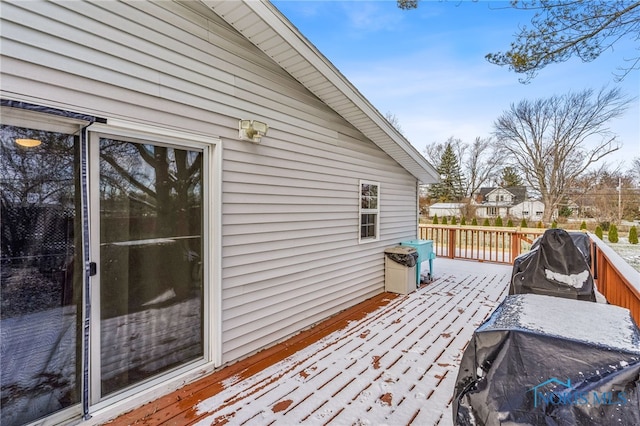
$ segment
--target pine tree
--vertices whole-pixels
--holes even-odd
[[[595,229],[595,234],[598,238],[602,240],[603,238],[603,231],[600,225],[597,225]]]
[[[494,226],[498,227],[502,227],[503,226],[503,222],[501,217],[499,216],[497,216],[494,223]]]
[[[555,221],[554,219],[550,227],[551,229],[555,229],[559,227],[558,226],[556,219]]]
[[[471,225],[473,226],[477,226],[478,224],[477,219],[474,217],[472,220],[472,221]]]
[[[455,216],[452,216],[451,223],[452,225],[456,225],[457,224],[457,220]]]
[[[460,222],[461,227],[462,226],[465,226],[466,224],[466,219],[463,215]]]
[[[580,230],[586,230],[587,228],[586,222],[584,221],[582,221],[580,226]]]
[[[437,170],[441,178],[440,182],[432,185],[429,189],[429,197],[441,202],[453,202],[458,201],[464,197],[462,174],[460,168],[459,160],[456,156],[452,143],[448,142],[440,159],[440,163]]]
[[[612,243],[617,243],[619,240],[617,227],[615,224],[611,224],[608,233],[608,241]]]
[[[438,224],[438,220],[437,213],[435,216],[434,214],[433,221],[432,223],[434,224]]]
[[[507,227],[514,227],[514,225],[512,219],[508,219],[507,223]]]
[[[490,223],[488,218],[485,218],[483,224],[483,226],[490,226]]]
[[[522,218],[520,225],[520,227],[525,228],[529,227],[528,226],[528,224],[525,218]]]
[[[537,226],[537,228],[544,228],[544,225],[542,221],[538,221]]]
[[[516,169],[510,166],[506,166],[502,171],[502,174],[500,178],[500,185],[505,188],[522,186],[523,182],[521,176],[517,173]]]
[[[629,231],[628,239],[630,244],[638,244],[639,242],[637,228],[636,226],[632,226]]]
[[[448,224],[447,219],[447,218],[445,215],[442,219],[442,224],[445,225],[443,224]]]

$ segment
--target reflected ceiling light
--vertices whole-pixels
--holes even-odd
[[[268,125],[262,122],[254,120],[239,120],[239,136],[241,140],[249,140],[255,143],[259,143],[262,136],[266,135],[268,130]]]
[[[15,140],[16,144],[17,144],[24,147],[34,147],[38,146],[42,143],[40,140],[34,139],[23,138],[19,138]]]

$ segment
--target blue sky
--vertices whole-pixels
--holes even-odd
[[[451,136],[470,142],[477,136],[490,137],[494,120],[513,103],[592,88],[596,90],[619,85],[627,95],[637,98],[623,117],[610,123],[610,128],[618,134],[624,148],[606,158],[609,165],[629,168],[631,159],[640,155],[640,72],[634,71],[619,83],[614,79],[617,68],[624,65],[624,59],[638,54],[631,41],[620,42],[594,62],[585,64],[577,59],[547,67],[529,84],[519,83],[521,76],[507,69],[488,63],[483,56],[488,53],[507,50],[519,26],[528,24],[531,13],[508,8],[508,2],[492,1],[421,1],[418,10],[404,11],[397,8],[395,0],[375,1],[273,1],[273,3],[353,84],[382,114],[390,113],[396,116],[405,136],[421,152],[431,142],[443,142]]]

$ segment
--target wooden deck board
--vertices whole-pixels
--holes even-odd
[[[439,274],[434,282],[407,296],[383,294],[368,303],[362,304],[284,343],[217,372],[110,422],[114,425],[144,424],[153,425],[221,424],[246,425],[288,424],[330,425],[377,424],[381,422],[397,425],[406,424],[451,424],[451,398],[462,353],[474,331],[506,294],[511,270],[509,266],[437,259]]]

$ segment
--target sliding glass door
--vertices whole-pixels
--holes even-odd
[[[22,425],[47,417],[54,423],[62,423],[101,408],[206,363],[211,357],[207,349],[207,245],[207,180],[211,145],[147,131],[118,131],[104,125],[60,115],[2,106],[0,138],[0,347],[1,425]]]
[[[99,237],[99,301],[100,319],[99,324],[100,346],[99,353],[100,399],[173,368],[203,357],[203,279],[202,270],[203,248],[203,151],[181,148],[154,143],[126,140],[119,138],[99,137]]]
[[[40,122],[41,115],[34,115],[32,119],[3,108],[0,144],[0,227],[1,231],[0,264],[0,365],[1,411],[0,422],[3,426],[21,425],[78,404],[81,399],[81,359],[82,281],[80,199],[77,195],[80,124],[58,122],[54,119]]]

